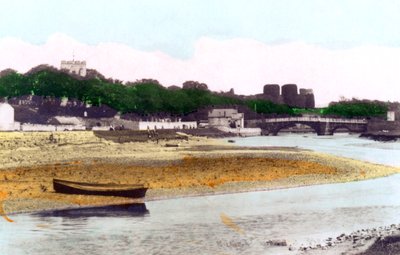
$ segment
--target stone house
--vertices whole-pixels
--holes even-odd
[[[208,118],[209,126],[214,127],[221,127],[239,128],[243,128],[244,126],[244,113],[239,113],[237,109],[232,109],[226,108],[228,109],[212,109],[212,110],[208,112]]]

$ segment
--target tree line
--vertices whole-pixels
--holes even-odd
[[[103,77],[92,77],[85,79],[79,78],[53,68],[36,68],[36,70],[23,74],[10,70],[0,71],[0,97],[10,98],[25,95],[35,95],[47,97],[77,99],[94,106],[107,105],[112,108],[123,113],[153,114],[158,113],[167,113],[173,115],[184,115],[208,106],[225,106],[244,105],[256,113],[267,114],[273,114],[296,115],[295,110],[286,105],[276,104],[266,100],[223,95],[212,92],[206,89],[194,88],[187,88],[170,90],[162,86],[155,80],[143,80],[139,82],[128,83],[124,85],[118,81],[108,80]],[[322,113],[328,115],[335,115],[347,117],[370,116],[378,116],[386,113],[388,107],[384,104],[375,102],[351,102],[334,103],[323,109]]]

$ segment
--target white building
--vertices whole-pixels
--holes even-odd
[[[134,128],[137,130],[150,130],[159,129],[157,130],[164,129],[196,129],[197,127],[197,122],[195,121],[179,121],[175,122],[165,121],[138,121],[137,123],[137,127]]]
[[[244,114],[242,113],[237,113],[239,112],[235,109],[211,109],[213,110],[209,111],[208,116],[209,126],[216,127],[220,126],[234,128],[243,128],[244,126]]]
[[[16,125],[15,126],[14,117],[14,108],[10,105],[7,103],[0,103],[0,130],[3,131],[7,131],[14,130]]]
[[[61,65],[60,69],[63,70],[68,70],[69,73],[75,74],[80,76],[85,77],[87,72],[86,65],[86,61],[77,61],[74,60],[70,61],[61,61]]]
[[[387,114],[387,121],[395,121],[395,111],[388,111]]]

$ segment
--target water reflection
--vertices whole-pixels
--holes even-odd
[[[274,191],[245,193],[154,201],[143,204],[55,211],[42,213],[13,215],[16,224],[4,222],[0,226],[0,254],[177,254],[296,254],[284,248],[266,246],[266,241],[274,239],[284,239],[296,247],[302,244],[315,244],[322,240],[359,229],[384,226],[399,222],[400,200],[400,175],[394,175],[389,177],[359,182],[321,185]],[[234,231],[221,220],[221,213],[226,214],[243,232]],[[147,206],[152,214],[148,214]]]
[[[130,203],[132,204],[111,205],[107,206],[78,208],[57,210],[34,213],[33,216],[44,217],[59,217],[71,219],[78,218],[81,220],[92,217],[137,217],[144,216],[150,213],[147,208],[145,203]]]

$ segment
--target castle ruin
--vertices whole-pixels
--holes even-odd
[[[87,73],[86,65],[86,61],[74,61],[76,60],[68,61],[63,61],[65,60],[61,61],[61,65],[60,69],[63,70],[67,70],[69,73],[85,77]]]
[[[282,86],[282,88],[277,84],[268,84],[264,86],[263,94],[259,94],[258,97],[267,100],[271,101],[278,104],[286,104],[291,107],[302,108],[315,108],[315,101],[314,94],[312,89],[306,89],[302,88],[298,91],[297,84],[287,84]]]

